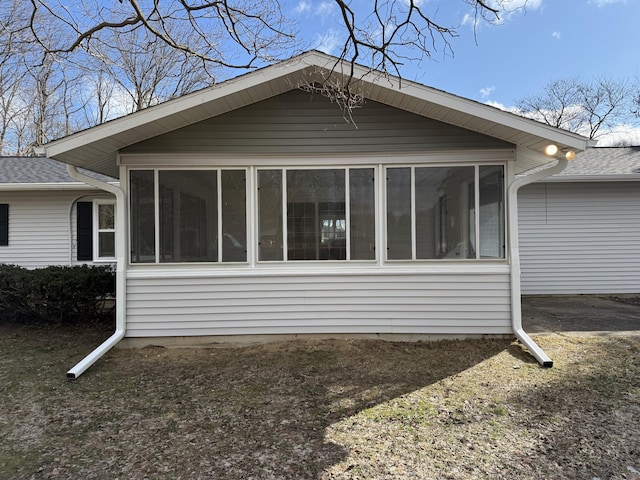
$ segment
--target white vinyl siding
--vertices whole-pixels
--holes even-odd
[[[291,272],[213,272],[205,270],[179,271],[152,271],[146,267],[128,272],[127,289],[127,337],[138,337],[211,335],[344,333],[421,334],[463,335],[468,334],[507,334],[511,332],[511,319],[509,267],[472,265],[465,269],[446,268],[438,269],[396,270],[364,269],[358,272],[329,271],[325,273]]]
[[[633,293],[640,292],[640,185],[636,182],[607,182],[573,183],[548,182],[534,184],[523,188],[519,195],[519,220],[522,294],[566,294]]]
[[[0,192],[0,203],[10,204],[9,221],[9,245],[0,249],[0,263],[17,265],[29,268],[39,268],[51,265],[66,265],[84,263],[76,261],[76,213],[75,202],[80,199],[87,199],[91,192],[73,191],[35,191],[31,192]]]

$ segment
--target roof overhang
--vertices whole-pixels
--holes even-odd
[[[336,58],[316,51],[311,51],[283,62],[251,72],[202,90],[80,132],[49,143],[42,147],[39,153],[63,162],[114,177],[118,177],[117,154],[121,149],[139,142],[266,99],[305,85],[343,79],[351,73],[351,65]],[[544,148],[552,142],[561,149],[569,149],[579,152],[591,146],[589,140],[579,135],[429,87],[354,65],[352,86],[368,99],[506,141],[517,146],[520,152],[530,152],[527,156],[535,159],[535,165],[554,160],[544,155]]]
[[[8,183],[0,184],[0,191],[78,191],[97,190],[97,188],[88,184],[79,182],[67,182],[65,183]],[[118,186],[119,182],[108,182]]]

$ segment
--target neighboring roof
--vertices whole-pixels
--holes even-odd
[[[351,64],[317,51],[311,51],[286,61],[251,72],[199,91],[126,116],[52,142],[42,147],[43,153],[48,157],[108,175],[118,176],[117,154],[120,149],[176,129],[249,105],[314,82],[326,82],[328,78],[340,77],[351,70]],[[584,137],[483,104],[389,75],[383,75],[356,64],[353,68],[354,85],[356,81],[368,99],[496,138],[518,146],[521,151],[530,151],[543,163],[551,160],[542,156],[543,149],[550,143],[580,152],[589,146],[589,141]]]
[[[55,160],[37,157],[0,157],[0,190],[23,190],[46,189],[82,189],[93,188],[70,177],[67,172],[66,164]],[[84,174],[105,182],[118,182],[115,178],[81,169]]]
[[[575,159],[569,162],[567,167],[563,172],[543,180],[546,181],[640,181],[640,146],[631,146],[629,147],[594,147],[577,154]]]

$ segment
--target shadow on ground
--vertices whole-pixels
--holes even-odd
[[[209,349],[174,349],[152,348],[112,351],[75,382],[64,381],[64,372],[80,353],[88,351],[96,338],[70,345],[71,334],[42,336],[25,328],[17,332],[2,332],[1,374],[5,389],[0,398],[2,435],[6,440],[0,450],[0,474],[14,478],[313,478],[348,456],[343,447],[325,439],[326,427],[381,403],[451,377],[510,348],[510,340],[456,341],[429,343],[396,343],[373,341],[302,341],[237,348]]]

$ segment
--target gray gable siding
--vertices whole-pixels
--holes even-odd
[[[122,153],[156,153],[289,154],[302,153],[307,154],[371,152],[415,152],[460,149],[491,149],[514,148],[512,144],[484,135],[372,101],[368,101],[360,108],[353,111],[353,123],[347,122],[338,106],[319,94],[311,94],[297,89],[240,109],[229,112],[124,148]]]

